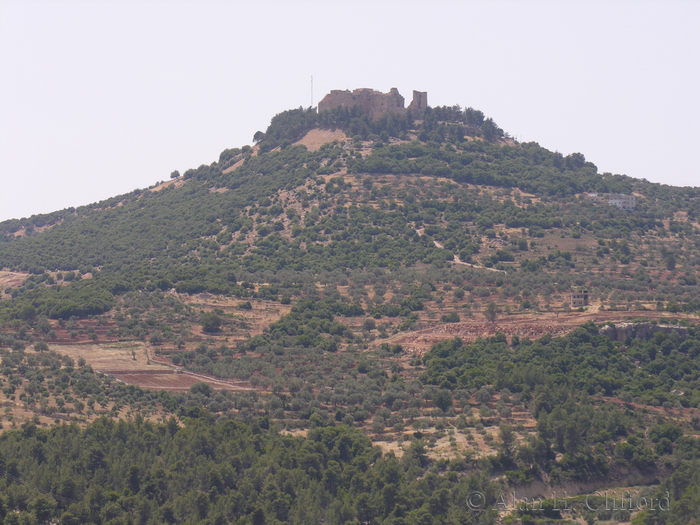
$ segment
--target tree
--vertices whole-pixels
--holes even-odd
[[[370,331],[375,329],[376,328],[376,324],[374,320],[370,318],[364,321],[363,326],[363,331]]]
[[[485,387],[481,387],[475,394],[475,400],[480,403],[486,403],[490,401],[492,396],[488,389]]]
[[[502,138],[504,134],[503,130],[496,125],[492,118],[487,118],[480,127],[484,137],[486,140],[493,141],[491,140]]]
[[[201,315],[200,321],[202,326],[203,331],[209,333],[216,332],[221,328],[222,320],[220,316],[214,312],[208,312]]]
[[[500,442],[500,448],[503,458],[509,462],[511,462],[514,454],[515,442],[515,435],[512,429],[509,425],[504,424],[500,426],[499,434]]]
[[[25,305],[20,309],[19,318],[26,321],[32,321],[36,316],[36,309],[31,305]]]
[[[498,309],[496,304],[494,301],[490,301],[484,310],[484,315],[489,322],[495,323],[496,319],[498,315]]]
[[[667,269],[670,270],[675,270],[676,264],[676,258],[674,254],[670,254],[665,258]]]
[[[35,516],[37,523],[47,522],[52,516],[56,505],[55,501],[51,498],[42,494],[36,497],[31,506]]]
[[[434,395],[432,399],[433,403],[439,408],[444,411],[447,411],[453,404],[453,399],[452,394],[449,390],[445,389],[439,389]]]
[[[192,394],[196,394],[200,393],[206,397],[211,397],[214,393],[214,389],[207,383],[203,382],[199,382],[192,385],[188,391]]]
[[[174,170],[171,174],[170,177],[171,179],[175,179],[180,177],[180,174],[178,170]]]
[[[160,331],[156,330],[152,334],[150,338],[150,343],[155,345],[160,344],[162,343],[164,339],[163,335]]]

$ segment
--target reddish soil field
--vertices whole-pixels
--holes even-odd
[[[475,319],[481,316],[482,320],[477,319],[448,324],[435,320],[421,319],[422,325],[431,324],[424,328],[408,332],[402,332],[383,340],[378,340],[378,343],[385,342],[392,344],[401,344],[407,352],[422,354],[427,352],[434,343],[459,336],[467,343],[482,337],[493,336],[502,331],[509,338],[513,335],[535,339],[547,334],[557,337],[565,335],[588,321],[592,321],[598,324],[609,322],[619,323],[635,317],[650,319],[688,318],[688,316],[651,311],[636,312],[614,311],[579,312],[575,311],[566,313],[532,312],[507,315],[501,314],[494,323],[487,322],[481,313],[474,314]],[[697,318],[690,318],[697,322]]]

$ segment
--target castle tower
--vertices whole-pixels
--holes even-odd
[[[407,109],[413,118],[418,119],[422,119],[426,109],[428,107],[427,98],[427,92],[422,92],[414,90],[413,93],[413,99]]]

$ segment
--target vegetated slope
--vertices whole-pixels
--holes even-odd
[[[625,382],[634,377],[629,391],[645,393],[644,381],[660,379],[658,392],[663,393],[663,378],[654,377],[654,367],[661,365],[670,371],[677,367],[651,357],[658,345],[685,375],[683,381],[698,383],[695,359],[700,343],[693,328],[683,343],[675,332],[651,342],[635,341],[627,352],[601,335],[589,324],[565,338],[519,341],[512,352],[501,336],[467,346],[457,339],[437,345],[425,358],[424,382],[440,382],[440,388],[426,387],[422,396],[414,385],[379,375],[370,357],[356,367],[362,388],[347,392],[336,384],[333,393],[324,385],[313,402],[304,397],[314,390],[292,390],[245,404],[235,413],[213,400],[213,392],[198,384],[180,410],[184,428],[172,417],[167,424],[154,424],[138,416],[129,423],[99,419],[82,430],[76,424],[41,429],[31,422],[0,435],[1,511],[40,521],[55,518],[102,523],[137,513],[145,519],[172,522],[206,519],[246,523],[252,520],[295,523],[344,523],[353,519],[376,523],[427,523],[432,519],[450,523],[496,523],[498,495],[511,489],[524,490],[537,480],[556,484],[571,479],[598,487],[625,484],[629,479],[650,480],[676,470],[668,485],[676,487],[672,508],[673,523],[689,523],[688,506],[698,504],[692,488],[681,484],[698,464],[700,418],[675,420],[672,408],[657,412],[599,403],[586,393],[609,387],[620,373]],[[156,395],[95,381],[88,368],[57,368],[55,386],[79,385],[95,393],[106,387],[97,402],[102,405],[127,400],[148,407],[153,400],[177,407],[178,396]],[[377,387],[386,389],[374,408],[372,431],[374,438],[398,435],[400,457],[380,452],[352,423],[362,408],[332,410],[354,402],[342,396],[358,396],[356,403],[375,394]],[[302,438],[280,435],[279,422],[303,419],[309,429]],[[473,490],[484,494],[484,513],[464,506],[464,501]],[[536,427],[526,427],[513,416],[520,414],[527,405],[536,418]],[[583,506],[546,516],[571,518],[587,516]],[[664,491],[651,486],[640,493],[641,497],[664,497]],[[635,373],[633,362],[640,357],[644,364],[643,375]],[[196,406],[198,398],[207,400],[209,413]],[[600,363],[593,377],[587,377],[591,362]],[[644,514],[649,522],[660,519],[658,511]],[[623,522],[628,515],[616,513],[612,517]],[[5,367],[22,365],[5,359]],[[457,437],[467,445],[459,449]],[[411,432],[403,427],[412,420]],[[528,507],[515,515],[526,516]],[[57,359],[48,353],[40,358]]]
[[[256,134],[259,147],[225,150],[216,163],[183,173],[184,183],[155,191],[139,191],[85,207],[0,224],[0,268],[30,274],[20,286],[4,287],[1,304],[4,397],[43,418],[61,416],[84,422],[102,413],[117,416],[130,409],[152,417],[172,412],[184,420],[216,413],[252,424],[266,417],[290,429],[343,424],[360,428],[401,455],[426,442],[431,450],[419,468],[463,470],[489,470],[508,484],[616,477],[631,464],[633,476],[662,476],[673,452],[686,461],[694,457],[696,422],[686,410],[700,403],[695,329],[689,321],[698,310],[698,189],[656,185],[626,177],[602,174],[579,153],[564,157],[533,144],[516,144],[491,121],[472,109],[434,108],[421,123],[394,116],[372,121],[353,109],[320,114],[300,109],[277,115],[266,133]],[[556,315],[569,311],[570,288],[588,287],[593,308],[642,318],[651,308],[689,326],[686,342],[659,336],[648,342],[611,343],[591,324],[563,339],[520,340],[516,331],[468,345],[459,340],[438,343],[424,358],[394,342],[399,335],[429,329],[441,340],[474,326],[479,334],[524,313],[556,323]],[[159,395],[96,378],[89,388],[77,388],[93,373],[85,363],[78,365],[41,352],[46,342],[52,345],[87,341],[143,340],[172,364],[214,377],[244,381],[260,393],[231,394],[196,384],[188,394]],[[293,143],[318,126],[342,128],[351,140],[330,143],[313,152]],[[583,195],[587,191],[637,193],[637,208],[630,212],[592,202]],[[402,519],[410,511],[385,502],[373,507],[371,521]],[[280,308],[267,327],[251,327],[246,311]],[[647,406],[646,412],[600,404],[599,398]],[[655,425],[672,425],[667,442],[647,431]],[[590,423],[592,430],[573,443],[570,431]],[[215,309],[200,311],[198,294]],[[347,519],[362,519],[356,508]],[[491,455],[488,466],[476,458]],[[32,343],[39,354],[24,350]]]
[[[2,435],[0,446],[3,473],[0,517],[40,521],[59,520],[64,523],[119,523],[138,518],[145,523],[291,523],[295,524],[373,522],[429,523],[433,514],[452,523],[494,523],[497,512],[487,511],[479,518],[462,504],[470,492],[478,489],[491,498],[499,488],[484,475],[473,474],[460,480],[431,474],[421,480],[425,451],[418,445],[401,462],[392,456],[382,458],[366,436],[347,427],[318,425],[304,438],[281,435],[264,423],[250,426],[232,421],[204,419],[191,421],[182,429],[173,418],[166,424],[155,425],[140,419],[130,423],[101,420],[82,430],[75,426],[63,426],[48,430],[27,426],[23,432]],[[15,512],[15,501],[21,500],[25,507]]]
[[[489,254],[493,263],[507,262],[547,233],[561,233],[576,238],[589,233],[600,241],[596,256],[611,253],[628,268],[634,268],[644,280],[646,268],[628,264],[634,259],[630,241],[640,246],[635,252],[644,255],[644,241],[657,242],[666,218],[670,231],[683,235],[693,232],[697,204],[694,190],[658,187],[629,179],[599,175],[588,162],[567,168],[553,167],[559,157],[533,145],[500,146],[475,141],[451,145],[410,143],[378,146],[361,158],[354,144],[330,145],[313,154],[298,146],[249,158],[240,168],[225,176],[216,164],[186,173],[188,183],[177,189],[129,194],[64,217],[62,223],[40,234],[13,239],[9,230],[0,246],[0,265],[40,275],[33,280],[36,288],[55,279],[43,270],[92,273],[90,288],[115,292],[176,288],[180,291],[246,295],[236,283],[236,270],[253,274],[249,281],[266,282],[277,273],[315,272],[395,265],[409,267],[416,263],[443,264],[458,254],[464,261],[481,251],[490,239],[507,249]],[[578,192],[594,188],[600,190],[624,190],[647,194],[633,213],[609,207],[601,208],[578,198]],[[691,274],[697,259],[697,246],[678,235],[664,241],[668,266],[683,265]],[[78,292],[85,284],[43,293],[32,291],[32,302],[44,305],[41,313],[55,318],[105,311],[112,305],[107,296],[85,312],[52,311],[51,294]],[[528,270],[562,254],[550,246],[527,266]],[[484,187],[466,184],[470,181],[505,185],[495,194]],[[531,198],[512,188],[517,184],[534,193]],[[370,175],[393,170],[399,175]],[[348,172],[356,172],[353,181],[345,180]],[[658,199],[663,190],[670,194],[666,200]],[[401,171],[425,174],[400,176]],[[677,221],[677,212],[683,212],[683,222]],[[693,283],[692,275],[684,282]]]

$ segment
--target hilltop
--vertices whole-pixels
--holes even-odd
[[[0,223],[0,338],[5,429],[72,421],[84,426],[107,425],[101,417],[206,423],[208,418],[237,419],[254,433],[271,429],[322,440],[320,431],[350,435],[360,457],[368,435],[392,461],[401,458],[407,484],[431,471],[447,484],[489,472],[504,486],[562,486],[575,482],[626,484],[665,478],[684,470],[698,454],[700,389],[698,313],[700,309],[700,189],[667,186],[599,171],[581,152],[564,156],[533,143],[519,143],[478,110],[458,106],[430,108],[420,92],[406,111],[395,95],[396,111],[370,111],[359,105],[329,104],[326,111],[299,108],[275,115],[266,131],[254,134],[255,145],[225,149],[214,163],[174,174],[169,181],[90,205]],[[418,497],[402,510],[374,508],[384,521],[412,513],[417,524],[424,501]],[[644,323],[644,330],[618,333],[603,324]],[[615,195],[634,197],[633,210],[615,206]],[[586,305],[572,303],[585,289]],[[354,509],[347,520],[364,518]],[[318,473],[330,467],[326,456]]]

